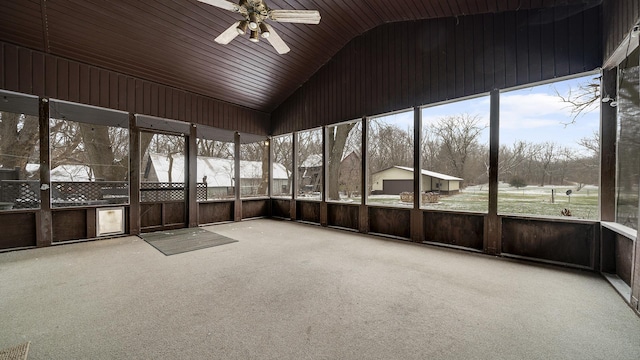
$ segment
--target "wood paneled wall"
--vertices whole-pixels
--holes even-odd
[[[139,79],[107,70],[6,43],[0,41],[0,89],[35,95],[141,114],[183,121],[266,136],[269,130],[269,114],[241,107],[182,90]]]
[[[599,6],[576,13],[565,7],[408,22],[393,23],[380,26],[353,40],[272,113],[272,134],[276,135],[338,122],[486,92],[593,70],[602,65],[601,26],[601,12]]]
[[[636,23],[640,17],[640,1],[636,0],[605,0],[603,3],[603,31],[604,53],[604,60],[610,57]]]

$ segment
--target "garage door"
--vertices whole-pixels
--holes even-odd
[[[413,192],[413,180],[383,180],[383,194],[398,195],[402,192]]]

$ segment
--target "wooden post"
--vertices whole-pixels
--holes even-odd
[[[632,265],[631,288],[631,298],[630,300],[631,306],[636,312],[640,313],[640,248],[640,237],[637,235],[634,244],[634,249]],[[639,218],[637,229],[640,229],[640,220]],[[639,200],[638,208],[640,208],[640,198]]]
[[[268,151],[268,163],[269,175],[267,193],[268,198],[269,196],[269,200],[267,203],[267,216],[272,218],[273,212],[273,204],[271,198],[272,194],[272,190],[274,182],[274,168],[273,163],[272,142],[272,138],[267,136],[266,145],[266,151]]]
[[[142,157],[140,146],[140,130],[137,126],[136,122],[136,118],[134,114],[130,112],[129,117],[129,169],[130,206],[129,209],[129,234],[134,235],[140,234],[140,172]]]
[[[423,224],[423,217],[421,207],[421,166],[421,138],[422,116],[422,112],[420,107],[414,107],[414,143],[413,182],[413,208],[411,211],[411,219],[410,223],[411,229],[411,238],[413,242],[421,243],[424,241]]]
[[[40,181],[41,185],[40,190],[40,211],[37,217],[38,223],[38,227],[36,231],[36,246],[41,247],[50,246],[53,238],[52,229],[51,195],[50,166],[50,150],[49,105],[49,98],[39,98],[39,133],[40,165],[39,169],[40,173]]]
[[[364,233],[369,233],[369,227],[368,206],[366,205],[366,201],[368,193],[368,156],[367,152],[368,144],[368,121],[366,117],[363,117],[361,124],[362,133],[361,146],[361,182],[360,186],[361,202],[359,209],[359,232]]]
[[[195,124],[191,124],[187,147],[187,152],[186,152],[188,168],[187,186],[188,190],[187,195],[188,204],[187,205],[188,227],[198,227],[198,214],[197,191],[197,183],[199,180],[197,176],[197,128]]]
[[[600,217],[601,221],[615,221],[616,189],[616,152],[617,130],[617,113],[616,108],[609,106],[609,103],[602,103],[600,107],[601,111],[600,132],[600,188],[599,186]],[[617,67],[610,70],[604,70],[602,74],[602,96],[608,95],[613,98],[617,98]]]
[[[234,209],[234,221],[242,221],[242,203],[241,199],[240,178],[241,174],[240,169],[240,133],[235,131],[234,138],[234,192],[235,196]]]
[[[498,167],[499,141],[499,109],[500,111],[499,101],[500,95],[499,90],[496,89],[491,91],[490,98],[490,137],[489,160],[489,190],[488,213],[485,218],[484,231],[484,252],[494,255],[501,254],[501,221],[497,214],[498,196]]]
[[[298,161],[298,152],[297,154],[298,145],[297,132],[292,132],[292,173],[291,190],[290,213],[290,220],[297,220],[297,208],[296,204],[297,182],[298,169],[297,165]]]
[[[328,138],[328,127],[324,126],[322,129],[322,147],[323,151],[322,156],[322,165],[321,172],[322,176],[321,185],[321,190],[320,213],[320,225],[325,227],[328,226],[328,208],[326,200],[327,196],[327,178],[328,168],[327,164]]]
[[[630,302],[631,306],[636,312],[640,313],[640,236],[636,235],[636,238],[634,244],[634,250],[632,260],[631,285],[631,297]],[[640,219],[639,217],[636,229],[640,229]],[[613,131],[614,131],[613,135],[614,137],[616,128],[613,124]],[[609,196],[615,197],[615,191]],[[639,198],[638,207],[640,210],[640,200]],[[615,179],[612,185],[615,189]],[[640,84],[636,84],[636,86],[640,86]],[[616,98],[618,98],[618,94],[616,94]],[[614,213],[613,219],[615,219],[615,215]],[[636,104],[636,110],[638,105]],[[602,154],[602,148],[601,151]]]

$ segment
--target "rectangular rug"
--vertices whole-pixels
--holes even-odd
[[[140,234],[139,236],[148,243],[167,256],[183,253],[226,244],[233,243],[238,241],[213,232],[198,228],[185,228],[180,229]]]
[[[27,342],[22,344],[8,348],[0,350],[0,360],[26,360],[27,358],[30,342]]]

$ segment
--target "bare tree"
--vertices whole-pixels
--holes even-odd
[[[27,174],[26,170],[26,166],[32,155],[37,151],[36,147],[39,137],[38,128],[39,130],[38,118],[34,116],[4,112],[0,112],[0,166],[8,169],[20,168],[20,178],[26,178]]]
[[[349,136],[351,132],[358,123],[356,122],[329,127],[328,130],[328,134],[327,138],[328,146],[328,177],[327,182],[328,190],[328,198],[332,200],[340,200],[339,191],[340,166],[343,158]]]
[[[234,142],[226,142],[199,138],[196,142],[197,142],[198,156],[212,157],[216,158],[227,159],[232,159],[234,155]]]
[[[600,103],[600,84],[595,78],[594,80],[580,84],[577,88],[568,90],[567,94],[562,94],[555,88],[556,95],[565,103],[568,104],[571,110],[572,117],[570,122],[564,124],[567,125],[574,124],[580,115],[592,109]]]
[[[291,189],[293,170],[293,158],[292,137],[290,134],[285,136],[272,137],[271,141],[271,145],[273,153],[273,160],[274,164],[279,164],[283,165],[287,174],[287,189]]]
[[[498,165],[499,173],[499,178],[504,181],[507,181],[514,177],[527,177],[526,173],[531,167],[531,162],[537,157],[541,150],[541,146],[539,144],[535,144],[524,141],[516,141],[510,146],[501,146],[499,150],[499,161]],[[487,159],[485,162],[485,167],[488,175],[488,152],[487,154]]]
[[[558,147],[558,144],[551,142],[546,142],[542,144],[541,152],[538,155],[537,161],[540,172],[540,186],[544,186],[546,182],[547,178],[551,178],[552,174],[552,163],[556,160]]]
[[[116,128],[110,128],[106,126],[99,126],[83,123],[79,123],[79,131],[82,138],[82,143],[85,150],[84,154],[86,162],[91,168],[95,179],[107,180],[111,181],[118,180],[126,180],[128,175],[128,164],[122,157],[118,159],[117,155],[124,156],[123,152],[128,148],[128,137],[126,131],[115,131],[122,129]]]
[[[480,125],[481,118],[476,115],[462,114],[460,115],[448,116],[440,119],[431,128],[434,133],[438,136],[440,144],[440,156],[444,159],[447,164],[447,171],[455,176],[464,178],[468,160],[472,152],[479,149],[479,138],[486,127]]]
[[[380,171],[393,166],[402,166],[413,167],[413,142],[414,136],[412,126],[404,130],[394,124],[385,122],[380,118],[370,122],[368,135],[369,139],[369,145],[368,149],[370,174]]]

